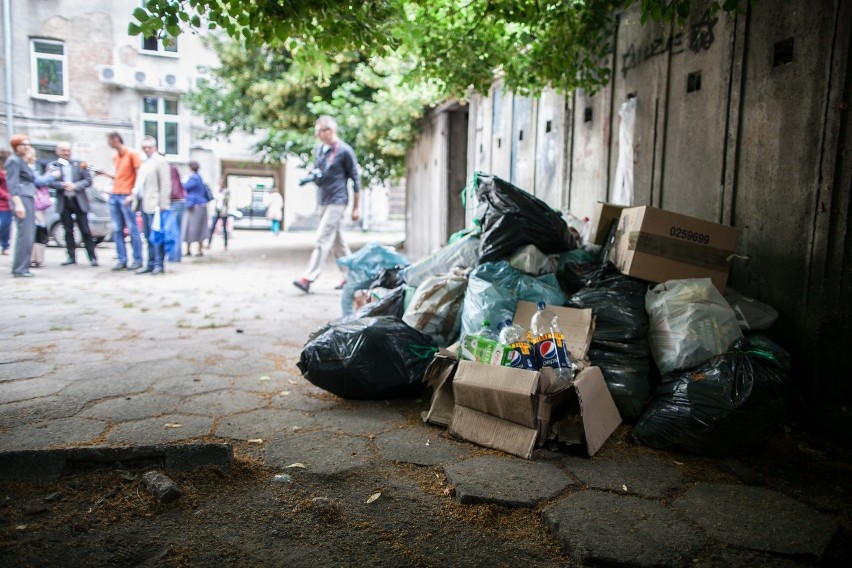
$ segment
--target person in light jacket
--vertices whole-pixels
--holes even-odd
[[[147,157],[139,169],[134,189],[134,193],[141,203],[144,233],[148,246],[147,266],[135,273],[158,275],[164,273],[165,244],[162,238],[157,238],[154,232],[163,232],[170,212],[172,187],[170,166],[166,160],[157,150],[157,142],[155,138],[146,135],[142,142],[142,149]],[[155,227],[158,222],[160,227]]]

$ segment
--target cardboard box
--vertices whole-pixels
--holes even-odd
[[[458,359],[453,351],[440,349],[427,369],[424,376],[424,381],[433,391],[429,410],[423,414],[424,421],[446,427],[451,423],[454,407],[454,400],[452,386],[453,377],[458,363]]]
[[[729,270],[729,258],[735,251],[739,232],[734,228],[687,216],[646,206],[623,209],[619,220],[615,243],[611,249],[609,258],[622,274],[658,283],[673,279],[694,278],[710,278],[720,291],[724,292]]]
[[[468,361],[460,361],[453,382],[455,406],[449,430],[450,434],[483,446],[500,450],[529,460],[534,446],[543,444],[548,437],[553,423],[559,420],[571,420],[577,425],[574,431],[578,443],[583,443],[589,456],[595,454],[622,421],[598,367],[589,367],[578,373],[573,386],[551,395],[540,394],[553,377],[549,369],[538,372],[502,367],[495,367]]]
[[[565,343],[572,357],[578,360],[586,360],[587,354],[594,329],[594,321],[592,309],[580,309],[548,305],[547,307],[557,315],[559,325],[565,335]],[[528,330],[532,316],[537,310],[536,303],[525,301],[519,301],[513,319],[514,323],[518,323]]]
[[[601,202],[597,202],[590,221],[589,232],[587,239],[588,243],[599,245],[603,245],[609,233],[612,223],[618,221],[624,206]]]

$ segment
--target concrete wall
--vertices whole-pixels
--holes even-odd
[[[852,3],[843,1],[765,0],[750,6],[744,15],[709,15],[707,2],[698,1],[685,24],[640,23],[636,8],[620,15],[613,40],[612,83],[595,94],[578,91],[565,96],[546,93],[536,100],[512,96],[497,84],[488,95],[474,95],[470,102],[468,170],[489,172],[509,180],[557,208],[567,208],[580,217],[591,215],[595,201],[610,199],[619,153],[619,106],[631,96],[637,100],[633,155],[635,205],[647,204],[737,227],[742,232],[737,252],[749,260],[733,260],[729,285],[772,305],[782,314],[770,335],[792,352],[796,364],[795,383],[812,401],[852,403],[852,360],[847,353],[852,341],[852,244],[848,227],[852,163],[849,152],[850,34]],[[475,204],[468,204],[467,221],[472,220]]]

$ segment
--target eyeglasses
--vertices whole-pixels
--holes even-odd
[[[31,148],[32,144],[29,142],[23,142],[17,145],[20,146],[30,146]]]

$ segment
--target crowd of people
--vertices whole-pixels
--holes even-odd
[[[113,173],[97,172],[112,178],[112,189],[108,201],[116,253],[113,271],[133,271],[137,274],[159,275],[165,273],[167,261],[179,261],[182,255],[191,256],[194,243],[196,256],[203,256],[205,238],[209,249],[219,226],[227,250],[230,192],[222,182],[215,196],[201,177],[197,161],[189,162],[190,175],[182,181],[176,167],[158,152],[156,139],[146,135],[141,142],[142,155],[126,146],[118,131],[107,134],[107,144],[114,150]],[[13,135],[10,140],[12,151],[0,150],[0,247],[4,256],[10,253],[10,227],[14,216],[16,235],[12,271],[13,277],[32,277],[31,269],[44,265],[44,247],[48,240],[45,212],[53,203],[49,190],[54,189],[56,209],[65,230],[66,266],[77,264],[74,225],[78,228],[91,265],[98,266],[95,244],[88,222],[90,205],[86,191],[92,184],[92,173],[85,163],[73,158],[70,144],[61,141],[55,148],[57,159],[48,164],[43,175],[36,170],[35,152],[27,135]],[[319,275],[330,251],[338,258],[352,254],[342,234],[342,225],[349,198],[349,181],[353,183],[354,197],[351,219],[356,222],[360,217],[359,206],[360,181],[357,160],[351,147],[337,137],[337,122],[331,116],[320,116],[315,125],[315,134],[318,139],[311,174],[300,181],[300,185],[312,182],[317,185],[319,222],[314,249],[305,273],[292,283],[306,294]],[[279,192],[271,192],[267,201],[267,215],[273,235],[279,235],[284,201]],[[144,264],[142,240],[143,235],[147,248]],[[137,223],[137,212],[142,216],[142,232]],[[342,289],[346,282],[345,277],[337,288]]]
[[[107,134],[107,144],[114,150],[113,173],[95,171],[113,179],[108,205],[113,228],[116,261],[111,270],[156,275],[165,273],[166,261],[179,261],[182,255],[192,256],[193,244],[197,245],[194,255],[203,256],[204,241],[209,249],[219,224],[227,250],[230,192],[222,183],[215,195],[201,177],[197,161],[189,162],[190,175],[183,181],[177,169],[158,152],[156,139],[147,135],[141,143],[142,155],[125,145],[119,132]],[[92,170],[83,162],[71,157],[71,144],[60,142],[55,149],[57,159],[47,164],[44,174],[39,174],[36,165],[36,153],[27,135],[13,135],[10,140],[12,151],[0,150],[0,254],[9,255],[12,249],[12,273],[14,277],[33,277],[32,268],[43,267],[44,250],[49,238],[45,211],[54,205],[64,229],[67,257],[62,266],[77,264],[77,244],[84,244],[90,265],[98,266],[95,243],[88,221],[90,205],[87,189],[93,185]],[[15,246],[11,249],[11,228],[15,222]],[[74,228],[76,224],[82,243],[76,243]],[[214,203],[212,215],[208,215],[208,203]],[[147,247],[143,263],[143,237]],[[137,222],[137,213],[141,218],[142,231]]]

